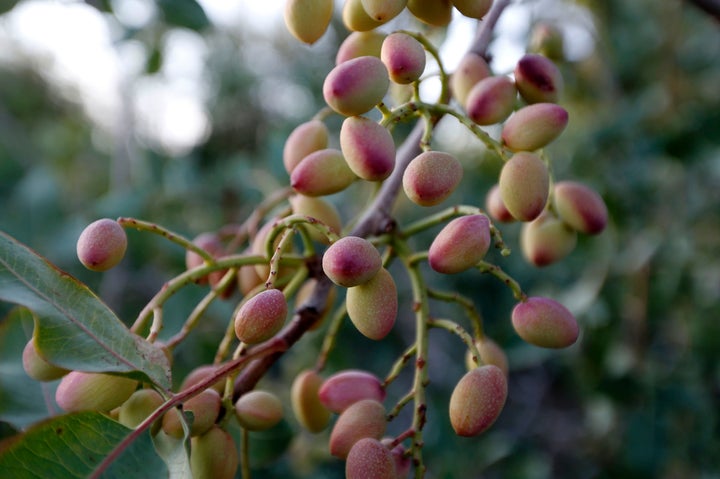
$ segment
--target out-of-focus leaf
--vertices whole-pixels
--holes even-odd
[[[186,431],[186,437],[182,439],[175,438],[160,431],[153,439],[156,449],[167,465],[170,479],[192,479],[192,475],[190,467],[187,434],[190,431]]]
[[[22,479],[36,479],[40,477],[55,478],[85,478],[97,471],[102,461],[133,431],[102,414],[88,411],[56,417],[32,427],[27,432],[0,442],[0,469],[3,478]],[[100,477],[126,479],[131,477],[135,479],[154,479],[167,476],[167,468],[153,447],[149,432],[146,431],[135,440],[101,473]]]
[[[165,22],[174,26],[187,28],[193,30],[199,31],[208,27],[210,23],[208,18],[202,7],[194,0],[158,0],[157,4],[162,13]]]
[[[15,0],[0,0],[0,14],[2,14],[6,13],[14,8],[14,7],[18,2]]]
[[[0,420],[5,421],[17,428],[21,429],[48,416],[52,411],[46,398],[53,396],[57,382],[41,383],[31,378],[25,373],[22,363],[22,353],[25,345],[29,339],[29,331],[32,331],[33,321],[32,313],[24,308],[15,308],[0,324]]]
[[[55,267],[46,260],[4,233],[0,232],[0,300],[25,306],[36,314],[37,323],[36,344],[43,355],[52,363],[67,369],[95,372],[113,372],[151,381],[166,389],[171,385],[168,359],[161,350],[129,331],[126,327],[102,301],[82,283]]]

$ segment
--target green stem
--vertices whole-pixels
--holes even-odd
[[[480,313],[475,306],[471,299],[464,296],[456,292],[448,292],[430,289],[428,289],[428,293],[431,298],[447,302],[453,302],[458,304],[464,308],[466,314],[470,320],[473,330],[473,336],[477,339],[482,339],[484,335],[483,330],[483,321]]]
[[[483,273],[490,273],[499,279],[511,289],[515,298],[519,301],[526,301],[527,295],[523,292],[519,283],[498,266],[484,261],[482,261],[475,266]]]
[[[473,338],[461,325],[453,321],[445,319],[431,319],[427,322],[429,326],[444,329],[457,335],[462,340],[473,355],[473,359],[476,364],[479,364],[480,354]]]
[[[125,217],[121,217],[116,220],[120,225],[126,228],[132,228],[143,231],[147,231],[163,237],[187,250],[193,251],[200,256],[207,262],[211,264],[215,262],[215,258],[208,252],[195,244],[190,240],[178,234],[156,224],[132,218]]]
[[[412,343],[406,350],[395,362],[391,368],[383,383],[383,388],[387,388],[399,375],[403,369],[415,355],[417,350],[417,347],[415,343]]]
[[[334,313],[327,331],[326,331],[321,348],[320,352],[317,359],[315,369],[319,372],[323,370],[325,366],[330,353],[336,344],[338,333],[347,313],[347,312],[344,300]]]

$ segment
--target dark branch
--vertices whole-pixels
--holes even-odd
[[[695,6],[714,18],[716,21],[720,22],[720,0],[688,0]]]

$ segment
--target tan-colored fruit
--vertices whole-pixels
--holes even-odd
[[[470,18],[481,19],[488,13],[492,5],[492,0],[452,0],[454,7],[463,15]]]
[[[564,348],[574,344],[579,335],[579,328],[576,320],[570,311],[560,303],[550,298],[536,296],[528,298],[514,307],[511,317],[514,329],[522,339],[531,344],[546,348]]]
[[[87,410],[106,412],[116,408],[128,399],[137,387],[138,381],[129,378],[99,373],[91,373],[76,371],[72,371],[61,379],[56,392],[55,399],[60,408],[68,412],[73,412]]]
[[[527,152],[515,153],[503,166],[498,182],[502,201],[515,219],[522,221],[530,221],[538,217],[545,207],[549,194],[549,173],[546,165],[536,154]]]
[[[362,438],[355,443],[350,450],[347,456],[345,469],[346,479],[398,479],[395,459],[391,451],[379,441],[374,438]]]
[[[356,370],[345,370],[334,374],[325,380],[319,391],[319,397],[322,403],[330,410],[336,413],[340,413],[356,402],[366,399],[373,399],[381,403],[385,398],[386,393],[379,378],[373,374],[366,371]]]
[[[245,302],[238,311],[235,317],[234,325],[236,336],[243,342],[247,344],[256,344],[268,340],[278,332],[284,324],[288,313],[288,306],[284,294],[279,289],[269,289],[259,293]]]
[[[410,162],[403,175],[403,189],[410,200],[421,206],[433,206],[439,204],[449,197],[459,184],[463,175],[463,169],[461,163],[451,154],[439,151],[425,151],[416,157]]]
[[[396,319],[398,308],[397,288],[393,277],[385,268],[381,268],[374,277],[365,283],[348,289],[346,296],[346,303],[348,315],[359,332],[370,339],[379,340],[383,338],[391,331]]]
[[[135,428],[147,418],[153,412],[165,402],[162,397],[156,390],[147,388],[136,390],[120,407],[118,413],[118,421],[127,427],[131,428]]]
[[[383,24],[368,16],[362,4],[362,0],[345,0],[342,13],[342,21],[348,30],[359,32],[363,32],[372,30]]]
[[[407,4],[407,0],[361,0],[362,5],[367,14],[376,21],[381,23],[385,23],[392,19],[402,12]]]
[[[363,116],[352,116],[346,118],[343,122],[340,133],[340,146],[346,162],[355,175],[367,181],[381,181],[387,178],[393,170],[395,165],[395,155],[396,151],[394,141],[389,131],[377,122]]]
[[[234,479],[239,465],[239,457],[236,445],[231,435],[218,426],[214,426],[203,435],[192,438],[191,443],[190,464],[193,479]]]
[[[475,436],[485,431],[496,421],[504,406],[507,396],[507,381],[505,373],[495,365],[485,365],[469,371],[462,377],[455,387],[451,396],[449,404],[449,415],[452,427],[458,436]]]
[[[523,255],[527,261],[538,267],[550,265],[561,260],[574,250],[577,240],[577,233],[557,217],[548,213],[543,213],[533,221],[523,224],[521,231],[520,242]]]
[[[336,57],[336,65],[348,60],[362,56],[374,56],[379,58],[381,52],[382,44],[386,36],[383,32],[372,30],[370,31],[359,31],[351,32],[340,45]]]
[[[384,406],[379,402],[371,399],[366,399],[354,403],[341,413],[333,427],[329,441],[329,448],[332,455],[345,460],[353,445],[362,438],[372,438],[379,440],[385,432],[387,425]]]
[[[432,26],[442,27],[448,25],[452,18],[452,4],[450,0],[408,0],[407,5],[408,10],[419,20]]]
[[[369,111],[381,102],[387,92],[390,83],[387,69],[379,58],[372,56],[362,56],[341,63],[331,70],[326,77],[323,86],[323,96],[328,105],[337,112],[346,116],[361,115]]]
[[[189,372],[183,380],[178,390],[183,391],[200,382],[207,379],[215,373],[219,366],[208,364],[204,365],[200,365]],[[211,385],[211,387],[219,393],[223,392],[225,384],[225,379],[221,379]]]
[[[114,267],[123,259],[127,246],[127,236],[122,226],[116,221],[106,218],[95,221],[87,226],[80,235],[77,241],[76,250],[79,260],[87,269],[100,272],[108,270]]]
[[[453,98],[461,105],[466,105],[467,98],[470,91],[479,81],[490,76],[491,72],[486,60],[481,56],[476,53],[470,52],[464,55],[454,72],[450,77],[450,88]]]
[[[552,103],[536,103],[517,110],[505,123],[502,130],[502,139],[504,144],[511,149],[517,151],[533,151],[544,147],[557,138],[564,130],[568,122],[568,114],[565,109]]]
[[[316,372],[312,370],[306,370],[299,373],[293,382],[291,389],[291,403],[292,409],[297,420],[304,428],[313,433],[318,433],[326,428],[330,420],[330,412],[322,403],[319,398],[318,392],[323,382],[322,377]]]
[[[426,64],[426,54],[423,45],[417,40],[408,34],[401,32],[394,32],[387,36],[383,43],[380,57],[387,69],[391,80],[397,83],[404,84],[408,84],[418,80],[424,71]]]
[[[502,200],[500,192],[499,185],[495,184],[491,188],[486,195],[485,206],[490,216],[497,221],[506,223],[515,221],[515,219],[507,209]]]
[[[433,241],[428,251],[428,263],[433,270],[445,274],[454,274],[469,269],[482,260],[489,248],[491,241],[489,218],[482,214],[469,215],[453,219],[440,231]]]
[[[597,192],[588,186],[578,182],[570,181],[562,181],[555,184],[553,198],[554,207],[560,218],[572,228],[581,233],[594,235],[602,232],[606,227],[608,220],[608,211],[604,201]]]
[[[376,275],[382,266],[382,260],[376,247],[366,239],[354,236],[346,236],[338,240],[329,247],[324,254],[322,260],[323,271],[336,285],[347,287],[357,286],[366,283]]]
[[[297,126],[289,135],[284,145],[283,152],[283,164],[288,174],[290,175],[303,158],[314,152],[328,147],[329,132],[327,127],[321,120],[309,120]]]
[[[474,341],[480,355],[479,364],[474,361],[471,350],[468,349],[466,356],[466,368],[470,370],[474,369],[481,365],[487,364],[491,364],[500,368],[504,373],[507,376],[509,372],[509,362],[506,354],[500,346],[493,340],[485,336],[482,339]]]
[[[214,425],[220,411],[222,400],[220,395],[215,389],[208,389],[187,400],[182,406],[182,412],[189,412],[193,414],[193,419],[190,425],[190,436],[198,436],[204,434]],[[164,432],[171,436],[179,438],[183,436],[183,430],[180,418],[180,413],[176,408],[167,412],[163,417],[162,424],[162,428]]]
[[[310,217],[315,219],[326,225],[334,234],[340,234],[342,227],[342,223],[340,215],[336,207],[331,203],[320,197],[314,197],[298,194],[292,196],[289,200],[293,213]],[[315,240],[325,244],[329,244],[329,239],[323,234],[312,227],[308,227],[309,232],[311,237]]]
[[[469,118],[474,122],[480,125],[490,125],[504,121],[513,111],[517,95],[517,91],[514,83],[508,76],[492,76],[480,80],[469,92],[465,105],[466,111]]]
[[[22,355],[22,361],[25,372],[32,378],[38,381],[52,381],[60,378],[66,375],[69,371],[66,369],[53,365],[40,355],[37,351],[33,337],[28,342],[24,348]]]
[[[308,44],[313,44],[323,36],[329,25],[332,17],[334,2],[333,0],[285,0],[284,19],[287,27],[291,34],[301,41]]]
[[[553,61],[543,55],[532,53],[528,53],[521,58],[516,65],[514,72],[514,76],[518,91],[523,98],[529,103],[555,103],[559,100],[563,90],[564,83],[561,73]]]
[[[270,392],[261,390],[255,390],[242,395],[235,404],[235,410],[240,425],[249,430],[255,431],[268,429],[279,423],[283,416],[283,405],[279,398],[274,394]]]

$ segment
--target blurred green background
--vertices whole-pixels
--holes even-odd
[[[468,440],[453,435],[445,415],[448,395],[465,367],[457,339],[432,331],[430,409],[425,439],[429,478],[720,478],[720,36],[718,20],[688,2],[527,0],[507,9],[492,50],[496,73],[508,73],[537,22],[553,23],[563,30],[568,60],[560,64],[567,87],[562,103],[570,112],[570,126],[549,150],[556,178],[580,180],[598,189],[608,204],[612,223],[600,237],[581,238],[576,250],[562,263],[538,270],[525,264],[518,252],[500,263],[531,293],[554,296],[575,311],[583,329],[579,343],[567,350],[547,352],[520,342],[507,319],[513,304],[511,293],[491,277],[432,278],[434,285],[470,296],[484,315],[487,333],[507,349],[511,365],[508,405],[494,427],[482,437]],[[321,84],[346,33],[337,11],[330,31],[313,47],[299,45],[284,29],[280,12],[264,13],[251,1],[138,0],[55,2],[39,1],[1,2],[0,29],[0,228],[91,286],[128,323],[160,286],[183,268],[184,252],[156,237],[131,231],[129,253],[120,267],[102,275],[83,270],[75,258],[75,240],[85,225],[98,217],[132,216],[158,223],[188,236],[244,220],[263,197],[288,183],[280,158],[286,134],[322,107]],[[298,433],[287,451],[257,468],[256,477],[343,477],[343,465],[326,454],[326,436],[302,434],[291,416],[287,424]],[[499,164],[450,120],[442,122],[435,145],[458,155],[467,167],[463,184],[452,200],[482,205],[481,193],[496,181]],[[403,328],[382,344],[366,341],[349,327],[343,328],[328,370],[359,366],[384,375],[412,332]],[[194,365],[211,360],[234,302],[216,304],[193,340],[180,350],[175,366],[178,377]],[[263,381],[282,395],[296,370],[312,365],[322,333],[312,333]],[[204,292],[192,287],[168,305],[168,335]],[[448,39],[449,67],[467,43],[468,29],[431,33],[434,40]],[[330,197],[348,220],[358,212],[366,189]],[[502,228],[510,247],[517,245],[518,224]],[[337,133],[340,121],[332,117],[327,124]],[[401,294],[407,299],[408,285],[400,283]],[[11,307],[0,303],[3,317]],[[6,423],[2,435],[14,433]],[[411,26],[406,18],[395,26]]]

